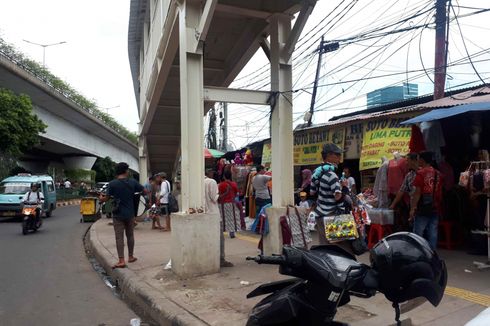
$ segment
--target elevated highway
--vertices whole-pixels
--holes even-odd
[[[123,161],[127,162],[133,171],[139,171],[137,146],[119,134],[72,101],[37,77],[21,67],[14,61],[0,53],[0,88],[9,89],[18,94],[26,94],[32,99],[34,111],[47,126],[46,133],[42,134],[40,144],[25,154],[21,159],[21,163],[27,168],[35,172],[45,172],[49,164],[61,166],[69,169],[78,168],[90,169],[97,157],[109,157],[116,162]]]

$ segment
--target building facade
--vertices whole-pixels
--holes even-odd
[[[367,108],[369,109],[378,106],[400,101],[412,98],[418,96],[418,84],[408,83],[403,83],[403,86],[392,86],[378,89],[367,94]]]

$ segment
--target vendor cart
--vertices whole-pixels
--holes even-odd
[[[80,223],[89,222],[94,222],[100,218],[101,216],[100,208],[98,208],[98,198],[96,197],[85,197],[81,199],[80,207],[80,211],[81,215]]]

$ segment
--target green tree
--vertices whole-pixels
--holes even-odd
[[[113,179],[115,175],[115,170],[116,162],[112,161],[110,157],[106,157],[104,158],[98,158],[95,163],[92,169],[92,170],[96,171],[96,175],[95,178],[96,182],[104,182],[109,181]]]
[[[34,114],[32,102],[27,95],[16,95],[11,91],[6,89],[0,88],[0,155],[5,155],[14,157],[18,157],[23,153],[39,143],[39,134],[44,133],[47,126]]]

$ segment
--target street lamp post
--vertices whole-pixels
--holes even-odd
[[[29,41],[24,39],[23,41],[24,41],[31,44],[35,45],[40,46],[43,48],[43,68],[45,68],[45,51],[47,47],[64,44],[68,42],[64,41],[55,43],[47,44],[40,44],[35,42]]]

